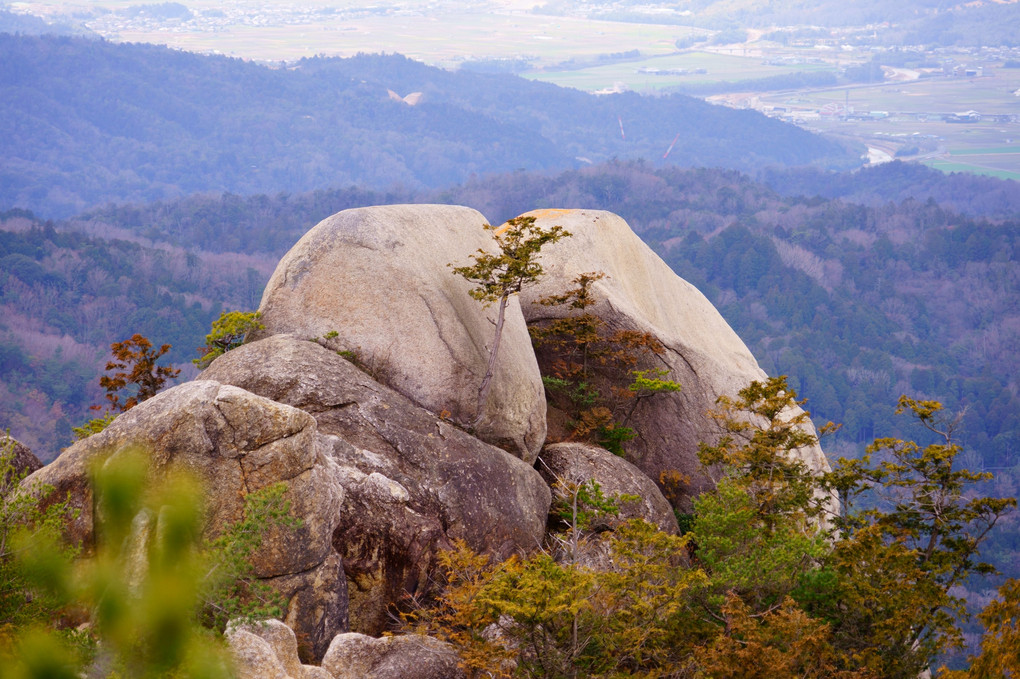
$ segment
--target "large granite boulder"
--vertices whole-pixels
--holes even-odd
[[[637,496],[636,500],[621,499],[617,502],[619,512],[612,522],[642,519],[657,526],[661,530],[674,535],[679,532],[677,521],[673,509],[656,484],[631,463],[599,446],[575,442],[567,442],[546,445],[540,455],[538,470],[553,489],[554,498],[567,499],[571,486],[595,481],[606,498]]]
[[[691,480],[685,492],[691,498],[712,484],[702,473],[696,455],[699,441],[716,441],[720,431],[707,415],[720,395],[733,395],[752,381],[767,378],[749,350],[700,291],[676,275],[629,227],[623,219],[609,212],[582,210],[540,210],[527,213],[543,226],[561,225],[573,235],[543,249],[544,278],[521,293],[522,309],[529,325],[542,325],[578,312],[565,307],[536,304],[538,300],[577,287],[572,281],[582,273],[600,272],[606,275],[591,286],[596,302],[588,310],[604,321],[609,331],[630,330],[652,334],[665,350],[640,367],[668,370],[668,378],[682,384],[681,392],[658,394],[641,402],[627,421],[640,435],[625,444],[628,459],[659,484],[663,473]],[[818,445],[799,452],[810,469],[823,470],[829,467]],[[541,346],[537,351],[540,364],[547,373],[557,356]],[[553,423],[564,419],[550,412],[550,438],[563,437],[567,432],[553,430]]]
[[[206,537],[213,537],[243,516],[245,495],[281,481],[288,485],[284,498],[290,503],[292,514],[302,520],[301,527],[271,527],[253,561],[256,576],[277,588],[288,602],[287,620],[305,641],[309,657],[321,657],[334,634],[347,629],[346,584],[340,561],[331,543],[343,498],[338,469],[317,431],[315,419],[304,411],[257,396],[237,387],[210,381],[196,381],[167,390],[117,417],[107,429],[71,446],[58,458],[22,481],[22,488],[30,490],[46,483],[54,489],[45,501],[69,499],[79,515],[67,526],[70,537],[89,551],[94,547],[94,504],[88,474],[90,466],[137,449],[147,453],[154,478],[171,468],[188,472],[206,486]]]
[[[328,436],[333,457],[339,465],[345,493],[333,543],[343,559],[349,583],[351,630],[376,635],[388,626],[390,607],[408,595],[423,595],[429,587],[437,553],[455,539],[462,539],[475,550],[488,552],[500,560],[519,550],[531,550],[542,542],[551,493],[539,474],[529,465],[500,449],[478,440],[379,383],[338,354],[315,343],[289,335],[276,335],[240,347],[217,358],[202,376],[238,386],[276,401],[300,408],[316,418],[319,432]]]
[[[346,210],[324,220],[303,236],[279,263],[265,290],[260,308],[265,329],[260,336],[287,332],[303,339],[329,336],[336,348],[353,352],[381,381],[433,413],[447,413],[454,422],[469,423],[475,420],[479,387],[485,372],[494,334],[495,307],[485,308],[467,294],[471,284],[452,272],[450,266],[469,265],[476,250],[495,251],[495,241],[483,227],[485,220],[479,212],[463,207],[432,205],[397,205]],[[483,416],[474,435],[532,463],[545,440],[545,402],[541,379],[519,305],[514,298],[507,311],[499,357]]]
[[[339,634],[332,642],[322,662],[322,667],[336,679],[461,679],[465,676],[459,665],[459,657],[452,647],[434,638],[420,635],[406,635],[377,638],[355,633]]]

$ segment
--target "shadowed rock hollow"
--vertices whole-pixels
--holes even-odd
[[[733,395],[752,381],[767,378],[750,351],[702,293],[674,273],[629,227],[623,219],[609,212],[580,210],[540,210],[528,213],[541,226],[563,225],[573,236],[547,246],[541,254],[545,275],[536,285],[521,292],[521,308],[530,326],[577,313],[562,306],[539,305],[536,301],[575,287],[573,279],[583,273],[602,272],[606,276],[591,286],[597,302],[588,311],[605,321],[608,331],[633,330],[649,333],[660,341],[666,352],[651,359],[648,366],[668,370],[669,378],[682,384],[681,392],[657,395],[638,406],[628,423],[640,436],[626,444],[629,459],[656,482],[662,472],[676,471],[692,479],[688,492],[692,497],[709,486],[709,480],[701,474],[697,453],[699,441],[715,441],[719,433],[713,421],[706,416],[720,395]],[[818,445],[801,452],[809,468],[818,470],[829,468]],[[541,347],[537,353],[542,370],[549,371],[557,357]]]

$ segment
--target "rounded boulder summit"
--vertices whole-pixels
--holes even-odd
[[[310,230],[283,258],[268,283],[260,307],[265,336],[284,333],[319,341],[353,359],[375,378],[430,411],[462,424],[475,422],[479,387],[484,377],[493,340],[496,308],[485,306],[470,296],[471,284],[453,272],[452,267],[469,265],[478,250],[495,253],[497,246],[481,214],[471,208],[441,205],[394,205],[346,210],[327,218]],[[518,300],[512,299],[507,311],[498,358],[486,406],[474,429],[475,435],[532,464],[544,442],[546,405],[540,373]]]

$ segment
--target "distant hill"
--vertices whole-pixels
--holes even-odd
[[[66,216],[105,202],[142,202],[201,192],[270,193],[350,185],[378,188],[398,184],[417,189],[445,186],[479,175],[517,170],[559,170],[614,158],[660,158],[676,137],[668,163],[747,169],[765,165],[850,167],[859,163],[858,154],[837,143],[752,112],[726,109],[681,95],[647,99],[630,93],[603,97],[510,76],[442,71],[395,55],[313,59],[275,68],[223,57],[199,56],[162,47],[62,37],[0,35],[0,208],[27,208],[47,216]],[[387,91],[424,93],[415,107],[392,99]],[[626,124],[626,140],[620,134],[620,119]]]
[[[50,23],[36,16],[11,12],[0,5],[0,33],[27,35],[82,35],[89,32],[79,27]]]
[[[909,163],[898,160],[853,172],[836,173],[809,168],[781,169],[767,169],[754,173],[755,177],[780,193],[789,196],[818,196],[877,207],[890,201],[898,203],[910,199],[922,202],[935,201],[942,207],[965,215],[1014,220],[1020,213],[1020,181],[999,179],[967,173],[944,173],[918,163]]]

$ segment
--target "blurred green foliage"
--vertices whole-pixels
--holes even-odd
[[[92,465],[89,482],[96,501],[95,552],[75,561],[76,551],[62,544],[62,524],[67,518],[65,505],[54,505],[44,514],[35,508],[37,497],[16,492],[10,496],[22,510],[18,515],[0,514],[0,537],[12,534],[9,551],[0,553],[5,585],[0,600],[0,677],[39,679],[97,673],[124,678],[211,678],[231,676],[230,660],[220,636],[228,619],[255,619],[281,616],[283,603],[279,594],[255,578],[251,561],[269,527],[298,525],[283,497],[286,485],[277,484],[247,495],[243,519],[227,526],[211,543],[203,540],[206,503],[201,485],[184,472],[169,470],[156,479],[144,451],[123,450]]]

